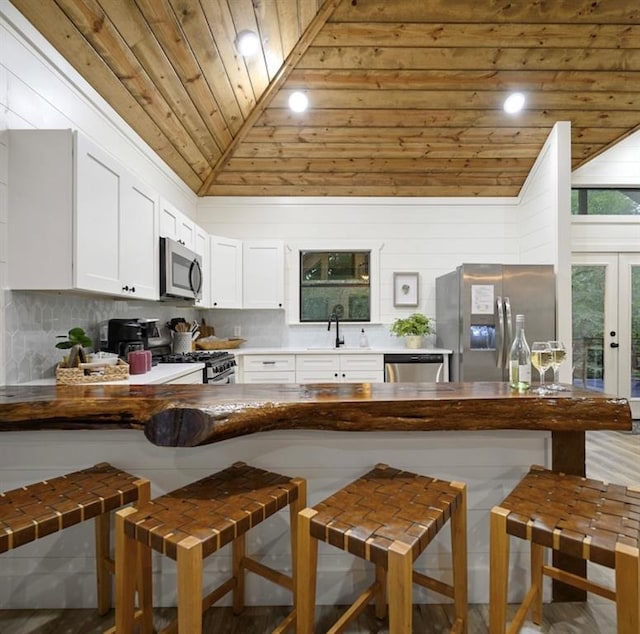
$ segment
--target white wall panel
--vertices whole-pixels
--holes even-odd
[[[419,271],[421,278],[419,310],[435,315],[435,278],[465,261],[486,262],[518,262],[517,224],[517,200],[513,198],[496,199],[294,198],[217,197],[201,199],[198,209],[198,223],[210,233],[241,239],[282,239],[287,244],[315,241],[330,241],[335,248],[349,248],[357,240],[384,243],[380,252],[381,316],[382,323],[391,322],[399,312],[393,308],[392,286],[393,271]],[[291,260],[297,254],[289,253],[289,273],[292,269]]]
[[[636,187],[640,186],[640,131],[631,135],[583,166],[575,170],[572,175],[572,182],[573,186],[591,187],[604,186]]]

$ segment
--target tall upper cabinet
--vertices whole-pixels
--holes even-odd
[[[282,241],[273,240],[243,241],[243,307],[253,309],[276,308],[284,308],[284,245]]]
[[[67,290],[74,289],[142,299],[158,299],[158,196],[110,156],[79,133],[68,130],[16,130],[9,132],[9,286],[15,289]],[[47,240],[33,240],[34,229],[37,225],[39,234],[47,236]]]
[[[242,308],[242,250],[243,246],[241,240],[211,235],[210,239],[211,259],[211,306],[215,308]]]

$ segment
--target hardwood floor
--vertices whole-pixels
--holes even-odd
[[[640,434],[609,432],[589,432],[587,436],[587,476],[625,484],[640,483]],[[0,610],[0,633],[5,634],[100,634],[113,624],[113,613],[100,618],[94,610]],[[611,602],[591,595],[587,603],[544,604],[544,624],[539,628],[527,621],[521,633],[543,632],[553,634],[614,634],[616,630],[615,619],[615,606]],[[260,634],[268,632],[289,612],[289,607],[248,607],[241,616],[235,617],[229,608],[211,608],[204,618],[204,631],[209,634]],[[429,605],[414,606],[414,632],[438,634],[448,632],[451,625],[452,609],[449,605]],[[371,610],[366,610],[347,632],[355,634],[388,634],[388,625],[377,620]],[[487,605],[471,605],[469,616],[469,634],[487,634]],[[342,608],[333,606],[318,606],[316,633],[325,632]],[[161,627],[174,617],[175,610],[166,608],[155,610],[156,627]],[[590,564],[589,573],[596,580],[612,579],[611,571]]]

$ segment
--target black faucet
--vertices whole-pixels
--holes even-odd
[[[338,348],[342,345],[344,345],[344,338],[340,338],[339,331],[339,319],[337,314],[335,311],[329,316],[328,329],[329,331],[331,328],[331,322],[335,320],[336,326],[336,332],[335,347]]]

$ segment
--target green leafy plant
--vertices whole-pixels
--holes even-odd
[[[397,318],[393,323],[390,328],[392,334],[399,337],[404,336],[421,336],[431,334],[433,330],[431,318],[421,313],[415,313],[406,318]]]
[[[81,327],[76,327],[69,330],[67,335],[60,335],[56,338],[64,338],[67,340],[56,343],[55,347],[59,349],[71,349],[74,345],[79,345],[82,347],[92,347],[93,343],[90,337],[86,335],[85,331]]]

